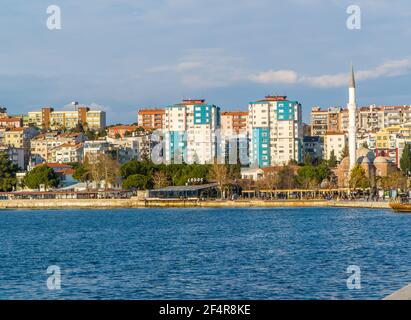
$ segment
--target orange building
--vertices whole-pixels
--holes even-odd
[[[228,134],[226,135],[235,134],[240,134],[245,133],[247,132],[247,128],[248,112],[245,112],[236,111],[232,112],[222,112],[221,115],[221,127],[223,134]]]
[[[164,120],[165,110],[163,109],[142,109],[138,111],[138,121],[137,121],[139,126],[146,130],[151,130],[162,129]]]
[[[0,118],[0,127],[9,128],[18,128],[23,126],[23,121],[21,117],[3,117],[5,118]]]
[[[108,135],[110,138],[114,138],[118,137],[118,135],[122,138],[124,138],[127,133],[131,133],[136,131],[138,128],[138,126],[130,125],[120,125],[118,126],[114,126],[109,128],[108,131]]]

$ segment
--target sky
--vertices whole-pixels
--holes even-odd
[[[355,1],[335,0],[102,0],[35,0],[3,0],[0,15],[0,105],[8,108],[9,113],[20,114],[50,106],[58,110],[70,108],[71,101],[107,111],[108,123],[135,123],[138,108],[163,107],[187,98],[203,98],[225,110],[247,110],[248,103],[262,98],[268,94],[285,95],[302,103],[304,121],[308,122],[311,106],[345,106],[348,98],[348,72],[352,62],[357,73],[357,97],[359,105],[398,105],[411,104],[411,5],[410,0],[359,0]],[[61,30],[47,29],[47,9],[52,4],[61,8]],[[353,30],[347,28],[347,8],[354,4],[361,8],[361,29]]]

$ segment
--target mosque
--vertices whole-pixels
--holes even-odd
[[[366,175],[369,180],[372,188],[376,186],[376,177],[385,177],[399,170],[396,166],[389,158],[381,157],[382,156],[376,157],[374,152],[367,148],[362,147],[358,149],[357,148],[356,134],[357,136],[356,117],[357,106],[356,99],[356,89],[355,76],[353,68],[352,66],[349,82],[349,101],[347,105],[349,113],[349,128],[348,130],[349,156],[343,159],[337,169],[336,173],[338,180],[338,187],[343,188],[349,187],[349,182],[351,170],[358,164],[365,170]]]

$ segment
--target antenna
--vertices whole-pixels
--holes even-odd
[[[70,105],[74,106],[75,111],[77,111],[77,107],[79,103],[76,101],[74,101],[70,103],[72,104]]]

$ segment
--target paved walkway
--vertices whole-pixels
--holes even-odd
[[[411,284],[400,290],[395,292],[384,299],[385,300],[411,300]]]

